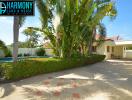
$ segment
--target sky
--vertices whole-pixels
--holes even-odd
[[[116,6],[118,13],[117,17],[116,18],[114,21],[111,21],[108,17],[104,18],[103,23],[105,24],[107,31],[107,36],[109,37],[114,36],[118,36],[118,35],[124,40],[132,40],[132,0],[116,0]],[[7,45],[11,44],[13,41],[13,17],[9,17],[3,16],[2,18],[0,15],[0,40],[4,41]],[[37,8],[35,8],[35,16],[29,17],[27,17],[25,22],[23,26],[20,30],[19,42],[20,41],[25,41],[26,39],[26,38],[22,33],[22,31],[27,27],[31,27],[29,26],[35,27],[39,27],[41,26],[39,18],[39,11],[38,13]]]

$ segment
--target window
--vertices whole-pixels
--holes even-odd
[[[93,46],[92,49],[93,52],[96,52],[97,48],[96,46]]]
[[[107,46],[107,52],[110,52],[110,48],[111,47]]]

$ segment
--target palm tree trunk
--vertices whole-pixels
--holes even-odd
[[[92,49],[93,41],[95,38],[96,32],[96,28],[94,28],[89,42],[88,49],[88,53],[89,55],[92,54]]]
[[[14,16],[14,20],[13,29],[14,36],[13,34],[14,41],[13,39],[13,62],[17,62],[18,56],[17,58],[18,54],[18,45],[19,31],[19,17],[18,16]]]

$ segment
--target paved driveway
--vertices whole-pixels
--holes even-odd
[[[0,100],[132,100],[132,61],[127,61],[109,60],[111,61],[107,61],[88,66],[80,68],[50,74],[42,75],[30,78],[16,82],[8,84],[1,85],[1,91],[5,92],[3,98],[0,98]]]

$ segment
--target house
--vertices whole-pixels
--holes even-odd
[[[105,38],[105,40],[102,44],[101,43],[98,47],[95,42],[93,45],[93,53],[95,54],[99,54],[106,55],[106,59],[120,59],[124,58],[128,59],[132,59],[132,50],[129,50],[129,47],[132,47],[132,41],[126,41],[119,39],[119,36],[112,38]]]

